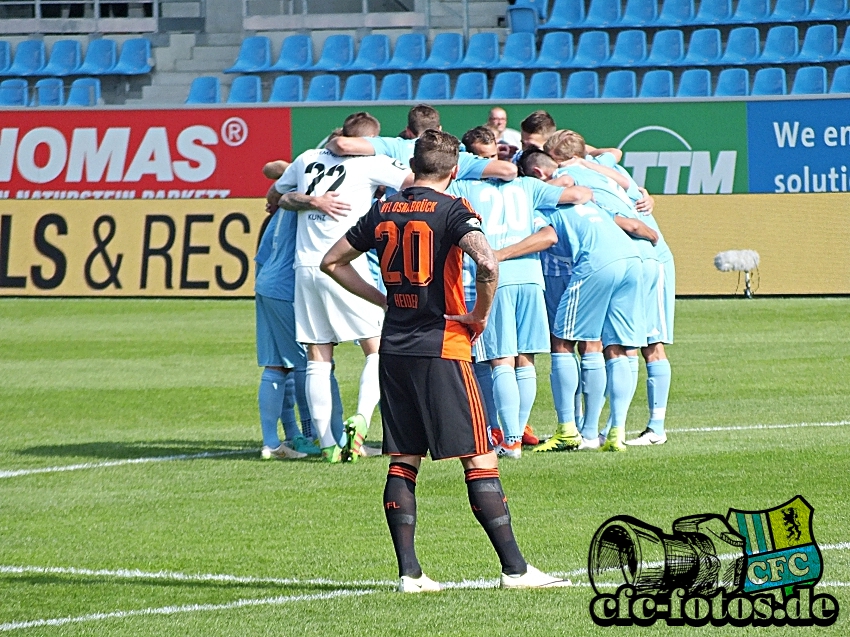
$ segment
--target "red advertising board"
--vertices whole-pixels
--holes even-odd
[[[0,121],[0,199],[197,199],[265,196],[269,183],[260,172],[263,163],[276,158],[291,159],[290,110],[285,108],[123,110],[33,110],[4,112]]]

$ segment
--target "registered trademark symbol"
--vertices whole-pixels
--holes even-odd
[[[224,121],[221,128],[221,138],[224,143],[232,147],[239,146],[245,142],[248,136],[248,127],[246,122],[242,119],[238,117],[231,117]]]

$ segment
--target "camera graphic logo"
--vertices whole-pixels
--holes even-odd
[[[837,600],[829,594],[815,594],[813,590],[823,573],[822,556],[814,538],[812,520],[814,509],[799,495],[776,507],[759,511],[729,510],[725,518],[716,514],[703,514],[680,518],[673,522],[671,535],[632,516],[614,516],[599,527],[591,542],[588,565],[589,580],[596,594],[590,604],[591,618],[599,625],[650,625],[660,620],[672,625],[793,625],[831,625],[837,620],[839,609]]]

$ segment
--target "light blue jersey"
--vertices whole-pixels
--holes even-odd
[[[255,293],[269,298],[294,302],[294,273],[293,266],[295,251],[297,220],[297,214],[293,212],[279,209],[271,219],[262,238],[256,259],[258,264],[262,265],[258,272],[255,284]],[[264,261],[259,261],[262,256]]]
[[[547,225],[548,221],[541,211],[555,209],[564,189],[552,186],[533,178],[521,177],[510,182],[495,180],[466,180],[453,182],[446,193],[464,197],[482,217],[484,232],[494,251],[516,244]],[[527,283],[543,285],[543,276],[539,254],[535,253],[499,263],[499,287]]]
[[[572,277],[583,278],[617,260],[640,256],[633,242],[615,223],[610,215],[591,202],[585,204],[561,206],[549,215],[548,219],[558,235],[559,241],[553,249],[564,243],[570,244],[561,248],[560,254],[568,249],[572,256],[573,262]]]
[[[371,144],[376,154],[389,156],[408,166],[413,155],[416,139],[410,140],[401,138],[379,137],[366,137],[365,139]],[[468,152],[460,152],[458,162],[459,169],[457,179],[481,179],[484,170],[491,160],[478,157]]]

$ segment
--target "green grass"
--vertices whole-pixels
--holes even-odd
[[[382,458],[336,467],[312,461],[260,462],[255,452],[199,459],[134,464],[0,478],[0,567],[18,566],[213,574],[300,581],[230,581],[55,572],[0,572],[0,624],[187,605],[225,605],[236,601],[325,594],[352,589],[352,580],[394,580],[397,568],[380,505],[387,460]],[[530,454],[500,467],[518,539],[529,561],[545,570],[565,572],[585,567],[590,539],[600,524],[613,515],[629,514],[669,531],[673,519],[691,514],[772,507],[800,493],[815,507],[814,532],[820,545],[850,542],[850,426],[733,430],[760,424],[837,422],[850,418],[850,299],[759,299],[678,302],[675,345],[669,348],[675,378],[668,413],[669,445],[619,454]],[[259,449],[252,302],[100,300],[0,300],[0,472],[207,452]],[[590,588],[544,591],[452,590],[432,596],[400,596],[383,585],[366,595],[158,615],[140,615],[12,630],[9,635],[74,635],[580,635],[602,633],[589,618]],[[426,461],[420,474],[417,548],[426,573],[441,582],[497,577],[498,561],[469,510],[459,463]],[[362,357],[354,346],[342,346],[337,355],[337,371],[347,408],[353,407]],[[637,635],[708,634],[791,634],[791,628],[669,628],[660,623],[652,628],[621,629]],[[531,423],[544,434],[554,429],[554,412],[548,385],[548,357],[539,357],[540,390]],[[850,582],[850,549],[824,550],[824,581]],[[850,634],[850,596],[846,587],[829,587],[843,607],[837,624],[820,632],[832,635]],[[629,430],[641,430],[647,414],[642,380],[630,412]],[[727,432],[675,432],[699,427],[725,427]],[[381,439],[377,417],[369,438]]]

